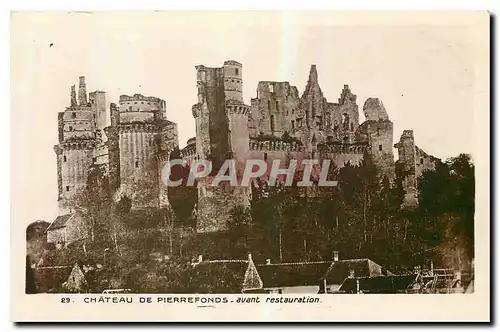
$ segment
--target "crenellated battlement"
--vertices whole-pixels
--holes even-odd
[[[249,149],[259,151],[276,151],[299,152],[304,152],[304,147],[301,143],[295,142],[287,142],[280,140],[268,140],[250,139],[249,144]]]
[[[190,144],[192,145],[188,145],[180,151],[183,159],[194,159],[196,156],[196,145],[194,144]]]
[[[133,123],[128,123],[120,124],[118,128],[119,132],[119,133],[136,132],[143,132],[154,133],[158,131],[159,129],[157,124],[156,123],[148,122],[131,122]]]
[[[60,143],[60,146],[65,150],[89,150],[94,149],[97,145],[97,141],[93,139],[76,139],[72,140],[70,139]]]
[[[235,114],[248,115],[250,114],[250,106],[248,106],[244,104],[239,101],[230,99],[232,100],[227,100],[225,106],[227,115]]]
[[[348,154],[353,154],[351,153],[362,154],[369,150],[369,142],[359,142],[346,144],[346,143],[335,142],[333,143],[328,143],[318,144],[317,148],[319,153],[325,153]]]
[[[136,101],[145,101],[147,102],[160,103],[164,101],[160,98],[151,96],[145,96],[141,94],[134,94],[133,96],[125,95],[120,95],[119,100],[119,102]]]

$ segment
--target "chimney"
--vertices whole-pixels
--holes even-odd
[[[203,260],[203,255],[199,255],[198,258],[198,263],[201,263]]]
[[[271,259],[267,258],[269,259],[266,259],[266,265],[270,265],[271,263]]]
[[[333,251],[333,261],[335,262],[339,261],[339,252],[337,251]]]
[[[86,88],[85,77],[84,76],[80,76],[79,79],[79,88],[78,97],[79,105],[86,105],[87,103],[87,93]]]
[[[75,106],[77,105],[76,94],[75,85],[72,85],[71,88],[71,97],[70,104],[71,106]]]

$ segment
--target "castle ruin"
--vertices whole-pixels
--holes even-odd
[[[190,162],[201,159],[210,159],[216,171],[227,158],[235,159],[237,170],[241,171],[248,159],[263,159],[270,167],[275,159],[285,163],[292,159],[301,160],[305,159],[332,160],[339,169],[347,163],[359,164],[366,152],[371,155],[379,176],[394,182],[398,167],[405,192],[404,206],[411,209],[418,205],[417,178],[426,170],[434,168],[437,160],[416,146],[412,130],[404,130],[399,142],[394,144],[393,124],[381,100],[369,97],[363,105],[364,122],[360,123],[357,96],[345,84],[336,102],[328,101],[320,86],[316,65],[311,66],[307,83],[302,93],[288,82],[260,81],[257,86],[257,95],[246,104],[242,96],[243,74],[242,64],[232,61],[225,61],[222,67],[214,68],[196,65],[197,103],[191,107],[196,126],[196,137],[189,139],[186,146],[180,150],[183,159]],[[108,108],[104,91],[94,91],[87,95],[85,77],[79,77],[78,101],[74,85],[70,89],[70,104],[65,111],[58,114],[59,142],[54,148],[57,158],[58,198],[60,214],[69,213],[74,196],[86,187],[90,167],[101,167],[109,177],[110,186],[117,198],[125,194],[132,199],[132,209],[169,208],[168,189],[161,179],[162,170],[172,151],[179,146],[177,125],[167,119],[166,102],[158,97],[147,97],[140,94],[120,96],[118,105],[111,103]],[[198,183],[197,233],[226,231],[231,209],[237,206],[248,207],[251,197],[250,187],[234,187],[227,185],[209,186],[201,179]],[[398,149],[399,160],[395,161],[393,147]]]

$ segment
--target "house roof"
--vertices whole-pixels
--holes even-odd
[[[196,293],[240,293],[245,290],[252,289],[261,289],[262,283],[255,267],[252,261],[244,260],[216,260],[214,261],[204,261],[193,267],[188,285],[189,291]]]
[[[72,218],[74,214],[65,214],[67,215],[62,215],[57,217],[50,225],[47,229],[48,230],[52,230],[60,228],[65,227],[68,221]]]
[[[409,274],[411,275],[385,276],[364,277],[358,278],[347,278],[341,286],[339,290],[347,292],[355,291],[357,287],[356,280],[360,281],[359,282],[359,289],[364,293],[372,293],[387,294],[394,293],[408,289],[409,285],[415,280],[416,276],[415,274]]]
[[[298,286],[307,286],[320,285],[321,278],[325,273],[332,262],[328,261],[322,261],[318,262],[306,262],[288,263],[272,264],[258,265],[257,269],[263,283],[263,288],[289,287]]]
[[[370,260],[370,259],[365,258],[363,259],[357,259],[341,260],[336,262],[332,262],[322,279],[326,279],[328,285],[335,284],[339,285],[343,283],[346,278],[350,276],[350,271],[353,270],[356,277],[370,277],[383,275],[391,273],[389,272],[383,271],[380,265]]]

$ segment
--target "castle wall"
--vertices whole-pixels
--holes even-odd
[[[390,120],[384,121],[379,121],[367,120],[360,126],[357,134],[367,137],[370,148],[369,150],[380,177],[385,177],[392,183],[395,177],[395,167],[393,149],[393,124]]]
[[[249,107],[242,104],[234,104],[226,103],[226,111],[229,122],[230,150],[233,158],[237,160],[237,168],[240,170],[244,170],[245,166],[245,162],[248,158],[249,142],[248,119]]]
[[[228,230],[229,226],[228,224],[232,218],[235,208],[249,206],[251,194],[251,187],[241,187],[243,186],[233,187],[229,186],[226,181],[217,186],[204,185],[203,181],[199,181],[198,184],[197,229],[198,233],[221,231]]]
[[[296,118],[298,114],[299,97],[297,88],[285,82],[262,81],[258,83],[257,92],[257,97],[251,100],[251,117],[254,122],[256,127],[251,133],[253,137],[258,136],[261,132],[265,135],[272,135],[280,138],[286,130],[290,134],[295,128],[299,127],[299,122]]]
[[[156,134],[156,127],[151,124],[123,124],[119,126],[120,170],[120,180],[122,191],[132,198],[132,204],[134,208],[150,206],[157,206],[158,192],[156,154],[155,138]]]
[[[93,163],[99,165],[106,165],[106,167],[109,163],[109,156],[108,145],[109,144],[100,142],[96,147],[93,152]]]
[[[416,167],[415,172],[416,177],[418,178],[426,171],[431,170],[435,170],[436,164],[439,161],[436,157],[429,155],[417,146],[415,146],[415,163]]]
[[[104,130],[108,125],[108,116],[105,92],[101,91],[96,91],[89,93],[89,100],[93,114],[95,114],[94,121],[94,125],[97,131],[97,135],[102,137],[100,137],[102,141],[106,141],[107,139],[105,135]]]
[[[211,68],[200,65],[196,67],[197,73],[198,103],[193,106],[192,110],[196,125],[196,158],[210,160],[212,164],[212,171],[217,172],[227,159],[233,158],[238,161],[237,168],[241,171],[248,154],[248,120],[249,106],[244,105],[242,95],[242,65],[235,61],[225,61],[223,67],[217,68]],[[232,207],[239,206],[248,206],[250,200],[241,198],[249,193],[248,188],[221,186],[213,187],[204,181],[198,181],[197,232],[208,232],[226,229]],[[183,153],[185,159],[193,159],[192,153],[189,149]]]
[[[107,143],[108,153],[108,173],[110,189],[113,192],[119,188],[120,184],[120,157],[119,136],[119,132],[118,128],[119,122],[119,116],[118,109],[113,102],[110,106],[111,122],[111,126],[105,128],[105,133],[108,139]]]
[[[402,208],[411,209],[418,207],[418,179],[424,171],[434,169],[438,159],[429,155],[415,145],[413,130],[404,130],[399,142],[394,145],[398,150],[399,159],[396,164],[397,168],[398,177],[401,178],[403,188],[405,192],[404,203],[403,201]]]
[[[94,138],[94,124],[93,113],[90,107],[86,106],[74,106],[66,110],[62,118],[63,130],[63,140],[72,139],[90,139]]]
[[[323,128],[332,133],[333,139],[345,142],[353,142],[355,134],[359,126],[359,111],[356,102],[357,97],[351,91],[348,85],[344,85],[340,98],[338,99],[338,103],[328,103],[327,113]]]
[[[85,189],[87,184],[87,180],[88,170],[92,163],[93,145],[90,141],[87,143],[62,143],[60,146],[60,154],[57,155],[58,161],[60,165],[60,196],[61,204],[64,205],[71,202],[75,195]]]

